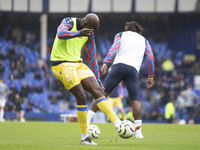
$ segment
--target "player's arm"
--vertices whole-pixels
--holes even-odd
[[[88,55],[89,65],[95,76],[97,80],[100,85],[102,84],[100,78],[100,76],[98,64],[96,54],[96,47],[94,35],[93,33],[92,35],[88,37],[88,40],[85,45],[86,45],[86,50]]]
[[[114,39],[114,41],[108,53],[107,52],[107,56],[104,58],[103,64],[101,70],[103,74],[105,74],[107,70],[107,66],[110,64],[111,60],[115,57],[118,50],[120,46],[121,42],[121,37],[122,33],[121,32],[117,34],[116,35]]]
[[[117,52],[118,48],[119,49],[121,41],[121,37],[122,33],[118,33],[118,35],[117,33],[114,39],[114,41],[108,53],[107,54],[107,55],[104,59],[103,64],[104,62],[107,66],[115,56]]]
[[[154,58],[153,54],[152,49],[148,41],[146,39],[145,43],[146,41],[146,46],[145,51],[146,61],[148,69],[148,77],[147,84],[147,88],[149,88],[153,86],[154,71]]]
[[[81,30],[77,31],[70,31],[73,27],[74,24],[71,18],[69,16],[68,18],[64,18],[59,26],[58,25],[57,31],[57,35],[59,39],[68,39],[76,37],[81,36]]]

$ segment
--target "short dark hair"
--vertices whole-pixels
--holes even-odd
[[[127,22],[126,21],[125,26],[127,26],[127,31],[132,31],[136,32],[140,34],[142,34],[143,30],[144,30],[142,26],[136,22],[134,21],[130,21],[132,22]]]

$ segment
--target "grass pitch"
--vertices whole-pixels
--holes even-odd
[[[0,123],[0,150],[94,150],[157,150],[200,150],[200,125],[191,125],[157,124],[143,124],[143,134],[146,139],[139,140],[134,137],[127,139],[123,139],[118,136],[115,129],[113,124],[109,123],[103,124],[97,124],[101,131],[101,135],[98,139],[94,140],[99,146],[90,146],[80,145],[80,131],[78,123],[70,123],[48,122],[27,122],[23,123],[19,122],[7,122],[3,123]]]

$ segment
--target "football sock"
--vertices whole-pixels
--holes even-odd
[[[99,109],[106,114],[109,119],[114,123],[115,127],[122,121],[118,118],[109,102],[107,100],[105,96],[104,96],[102,97],[101,97],[97,99],[96,98],[96,103]]]
[[[127,117],[125,116],[123,116],[123,120],[127,120]]]
[[[142,124],[142,120],[134,120],[135,126],[138,127],[136,126],[141,126]],[[135,133],[136,137],[138,134],[141,135],[142,135],[141,128],[143,127],[140,127],[140,128],[136,130],[136,135]]]
[[[87,106],[85,105],[78,105],[76,106],[77,114],[78,118],[81,132],[81,140],[83,140],[88,136],[87,133]]]
[[[121,120],[119,119],[114,122],[115,127],[117,127],[121,122]]]
[[[87,123],[88,125],[92,122],[91,121],[95,114],[95,112],[91,110],[89,110],[87,114]]]
[[[85,140],[88,136],[88,134],[81,134],[81,140]]]
[[[142,120],[134,120],[135,126],[141,126],[142,124]]]

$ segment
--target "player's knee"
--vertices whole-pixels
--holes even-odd
[[[105,98],[106,97],[108,97],[110,95],[104,91]]]
[[[95,99],[100,97],[105,96],[103,90],[99,87],[94,88],[92,89],[92,93]]]

